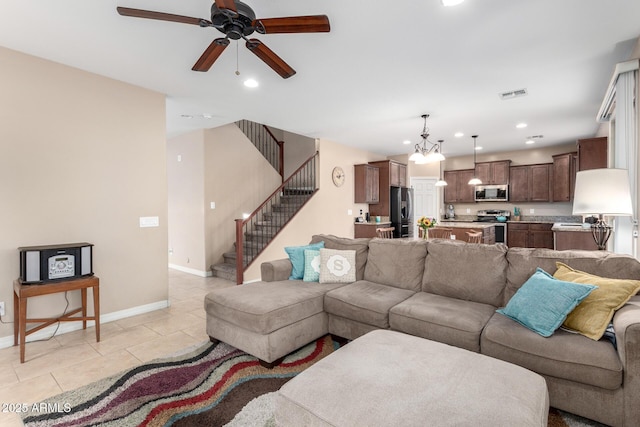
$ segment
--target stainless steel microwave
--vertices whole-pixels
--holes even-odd
[[[497,201],[504,202],[508,201],[508,185],[479,185],[475,187],[475,201]]]

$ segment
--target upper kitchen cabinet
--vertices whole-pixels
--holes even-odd
[[[540,164],[516,166],[510,167],[510,187],[509,202],[549,202],[551,199],[552,187],[551,189],[552,177],[552,164]]]
[[[596,138],[582,139],[577,141],[578,171],[593,169],[607,168],[607,150],[608,142],[607,137],[598,137]]]
[[[553,202],[564,202],[571,201],[573,197],[577,164],[577,152],[572,152],[553,156]]]
[[[390,186],[407,187],[407,165],[391,160],[369,162],[369,165],[379,168],[379,202],[370,204],[369,209],[370,214],[374,216],[390,216]]]
[[[407,165],[399,163],[392,161],[389,162],[390,186],[407,187]]]
[[[379,203],[379,168],[368,164],[360,164],[354,166],[354,203]]]
[[[474,186],[467,183],[474,175],[474,169],[469,169],[467,170],[462,170],[444,171],[444,180],[448,183],[444,188],[444,203],[472,203],[475,201]]]
[[[489,184],[502,185],[509,184],[510,170],[510,160],[503,160],[505,161],[484,162],[475,164],[475,175],[482,181],[483,185]]]

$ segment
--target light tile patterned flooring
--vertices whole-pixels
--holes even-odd
[[[30,404],[89,383],[110,375],[207,340],[205,327],[204,296],[213,289],[235,285],[230,281],[214,277],[203,278],[169,269],[169,295],[170,307],[101,325],[101,341],[96,344],[94,327],[56,336],[47,341],[27,343],[25,364],[19,363],[19,347],[0,348],[0,427],[24,426],[16,412],[5,412],[9,403]]]

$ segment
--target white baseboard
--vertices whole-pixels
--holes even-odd
[[[157,310],[167,308],[170,304],[168,300],[164,300],[119,311],[100,315],[100,321],[101,325],[110,322]],[[56,330],[57,325],[52,325],[27,336],[26,342],[41,340],[50,338]],[[82,329],[82,324],[78,321],[76,322],[60,322],[60,326],[55,333],[55,336]],[[6,348],[14,345],[14,336],[0,337],[0,348]],[[87,324],[88,327],[96,325],[94,321],[88,321]]]
[[[168,267],[172,269],[195,275],[201,277],[208,277],[212,276],[213,272],[209,270],[207,271],[203,271],[195,269],[185,267],[173,264],[168,264]]]

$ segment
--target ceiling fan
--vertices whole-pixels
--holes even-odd
[[[247,5],[237,0],[216,0],[211,7],[211,16],[210,20],[160,12],[122,7],[117,7],[117,12],[123,16],[151,19],[197,25],[201,27],[213,27],[223,33],[225,37],[215,39],[204,52],[192,68],[193,71],[208,71],[232,40],[245,39],[246,47],[283,78],[288,78],[294,75],[296,71],[258,39],[247,37],[256,32],[264,34],[330,32],[329,18],[325,15],[318,15],[257,19],[253,10]]]

